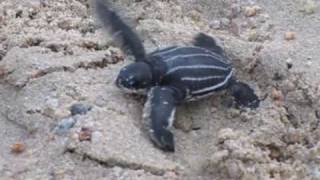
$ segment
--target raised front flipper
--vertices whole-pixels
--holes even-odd
[[[127,25],[120,17],[116,12],[112,11],[110,7],[108,6],[107,5],[105,1],[101,0],[95,0],[95,9],[98,17],[107,30],[109,30],[116,42],[121,43],[120,45],[123,51],[127,49],[130,50],[134,57],[135,57],[136,61],[142,61],[146,59],[145,50],[141,40],[140,39],[138,35],[134,32],[132,28]]]
[[[179,96],[178,92],[174,89],[170,87],[161,87],[157,86],[152,88],[149,92],[146,103],[144,109],[144,113],[143,117],[145,121],[147,129],[149,133],[151,139],[155,145],[164,150],[174,152],[174,138],[173,134],[169,130],[173,123],[177,101]]]

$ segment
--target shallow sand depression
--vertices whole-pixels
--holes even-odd
[[[176,153],[164,153],[151,144],[143,127],[142,114],[144,98],[123,93],[114,86],[114,81],[120,68],[131,62],[133,58],[121,52],[114,44],[106,32],[95,22],[94,13],[88,0],[0,0],[0,157],[0,179],[166,179],[245,179],[320,179],[320,145],[318,141],[320,137],[320,59],[319,45],[320,41],[320,2],[313,0],[227,0],[223,1],[201,0],[132,1],[122,0],[112,2],[122,16],[139,33],[148,52],[171,45],[188,44],[198,32],[204,32],[217,38],[225,50],[235,68],[238,78],[252,86],[263,101],[257,110],[239,109],[234,106],[231,97],[224,91],[207,99],[182,105],[177,110],[174,132],[176,144]],[[85,114],[70,117],[70,107],[77,103],[90,106],[90,110]],[[56,132],[56,127],[61,124],[72,128]]]

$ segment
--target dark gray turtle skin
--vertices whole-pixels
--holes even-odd
[[[233,70],[231,65],[222,48],[218,46],[213,38],[203,33],[199,33],[194,39],[193,46],[179,47],[181,46],[174,46],[158,50],[146,55],[144,47],[137,34],[126,24],[122,20],[103,0],[96,0],[96,11],[98,17],[106,28],[109,29],[111,34],[115,34],[114,39],[121,42],[120,46],[123,51],[129,50],[135,58],[135,62],[122,68],[116,80],[116,85],[121,89],[127,92],[147,94],[147,100],[145,104],[143,115],[152,142],[158,147],[166,151],[175,151],[174,144],[174,137],[170,130],[172,126],[174,119],[176,107],[185,102],[201,99],[222,90],[228,90],[234,98],[237,105],[252,108],[258,108],[260,101],[252,89],[246,84],[238,81],[233,75]]]

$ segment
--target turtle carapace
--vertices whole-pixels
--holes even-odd
[[[203,33],[196,35],[191,46],[174,46],[158,50],[147,54],[141,41],[136,33],[113,11],[101,0],[96,0],[96,9],[98,17],[106,28],[109,29],[116,41],[122,42],[120,47],[123,51],[130,50],[135,59],[134,62],[122,68],[116,80],[116,85],[127,92],[140,93],[145,93],[147,97],[144,109],[143,116],[152,141],[158,147],[166,151],[174,151],[174,137],[170,130],[174,120],[176,106],[182,103],[189,101],[197,100],[213,94],[218,91],[225,90],[229,90],[238,105],[251,108],[257,108],[260,102],[253,90],[246,84],[237,80],[234,76],[232,67],[222,48],[216,43],[215,39]]]

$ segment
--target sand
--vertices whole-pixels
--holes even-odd
[[[258,179],[320,179],[320,145],[318,141],[320,134],[319,126],[320,116],[320,53],[319,49],[320,37],[320,2],[313,0],[229,0],[223,1],[197,0],[138,1],[120,0],[113,3],[123,18],[139,33],[148,52],[171,45],[190,44],[193,36],[200,32],[208,33],[218,39],[225,50],[235,68],[238,78],[253,87],[262,101],[260,106],[257,110],[241,109],[234,106],[232,99],[226,92],[222,92],[205,100],[185,104],[178,107],[174,130],[176,145],[176,153],[166,153],[154,147],[150,142],[144,129],[141,116],[144,102],[144,97],[125,94],[114,86],[114,81],[120,68],[132,61],[132,57],[125,54],[113,43],[108,35],[95,20],[93,11],[88,0],[0,0],[0,100],[0,179],[131,179],[135,180],[164,179],[218,179]],[[70,107],[77,103],[88,105],[93,108],[84,115],[71,116]],[[68,118],[73,118],[74,126],[58,134],[55,130],[58,124],[68,127]]]

